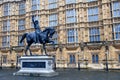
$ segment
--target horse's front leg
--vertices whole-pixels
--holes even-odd
[[[55,45],[54,41],[50,40],[49,43],[52,43],[54,49],[55,49]]]
[[[30,56],[32,56],[32,53],[30,49],[29,48]]]
[[[43,48],[44,50],[42,51],[45,51],[45,55],[49,55],[47,53],[45,44],[43,44]]]
[[[26,48],[25,51],[25,56],[27,56],[27,52],[26,54],[27,50]]]
[[[25,56],[27,56],[27,52],[29,49],[30,55],[31,57],[32,55],[32,53],[30,49],[28,48],[31,46],[27,45],[25,51]]]

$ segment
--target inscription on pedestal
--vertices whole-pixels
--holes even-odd
[[[46,68],[46,63],[44,62],[22,62],[22,68]]]

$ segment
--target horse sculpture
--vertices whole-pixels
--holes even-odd
[[[46,43],[52,43],[54,46],[54,41],[51,40],[52,37],[55,32],[55,29],[52,27],[47,27],[49,28],[44,28],[46,29],[42,31],[38,34],[39,38],[38,36],[38,42],[36,43],[39,43],[43,45],[43,50],[44,50],[46,55],[47,55],[46,48]],[[27,50],[29,50],[31,57],[32,55],[32,51],[31,53],[30,47],[32,43],[35,43],[36,33],[34,32],[29,32],[31,33],[27,33],[23,34],[22,39],[21,37],[20,43],[22,43],[22,42],[26,37],[27,45],[25,51],[25,55],[27,55]]]

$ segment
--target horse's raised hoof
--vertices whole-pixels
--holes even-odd
[[[31,52],[30,55],[31,56],[33,56]]]
[[[57,47],[52,48],[55,50],[56,48]]]
[[[27,54],[24,54],[24,56],[27,56]]]
[[[48,56],[48,54],[44,54],[47,56]]]

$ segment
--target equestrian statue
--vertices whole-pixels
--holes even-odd
[[[54,43],[55,42],[51,40],[51,39],[55,32],[55,29],[53,27],[49,27],[45,28],[42,32],[39,25],[39,21],[38,20],[34,20],[34,16],[32,16],[32,23],[33,21],[35,31],[33,32],[28,33],[24,33],[20,41],[21,44],[26,37],[27,45],[25,51],[25,55],[27,55],[27,51],[29,50],[31,57],[32,55],[32,51],[31,53],[30,47],[32,43],[39,43],[43,45],[43,50],[45,51],[45,55],[48,55],[46,51],[46,43],[52,43],[53,45],[54,46],[55,46]]]

